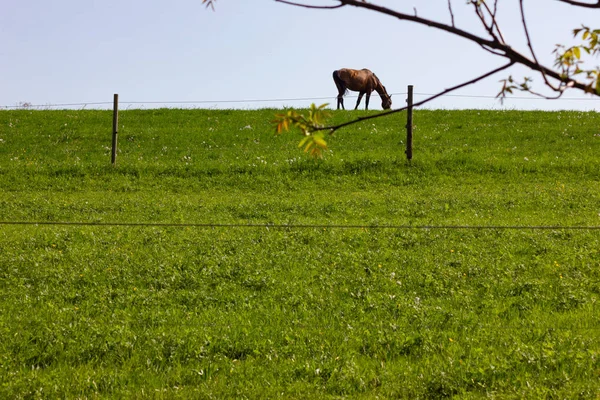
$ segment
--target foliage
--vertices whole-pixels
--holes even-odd
[[[600,43],[599,41],[600,29],[593,30],[582,25],[582,28],[573,29],[574,38],[580,36],[584,44],[568,47],[561,45],[557,45],[554,51],[555,57],[555,62],[554,66],[558,68],[564,84],[558,89],[559,93],[557,97],[560,97],[565,90],[574,86],[574,79],[579,75],[584,75],[586,83],[584,85],[583,90],[587,93],[600,95],[600,67],[589,69],[582,69],[584,63],[583,54],[597,56],[600,52]],[[512,76],[502,81],[503,85],[498,97],[504,98],[507,93],[512,94],[514,90],[525,91],[533,93],[532,85],[533,79],[526,76],[521,83],[517,83]]]
[[[561,68],[562,74],[566,77],[581,75],[585,75],[586,80],[589,82],[585,90],[586,92],[600,95],[600,81],[599,77],[600,71],[600,67],[593,69],[582,69],[583,60],[582,59],[582,51],[589,55],[596,55],[600,54],[600,43],[599,39],[600,33],[600,29],[593,30],[584,26],[573,31],[574,37],[581,36],[581,39],[585,44],[568,48],[558,44],[556,51],[555,49],[556,59],[555,66]]]
[[[214,110],[128,110],[120,113],[118,167],[110,166],[111,111],[0,111],[0,213],[3,219],[36,222],[210,223],[215,226],[4,225],[0,226],[0,398],[543,398],[594,398],[600,389],[599,354],[600,237],[597,230],[563,228],[600,224],[600,117],[597,112],[415,111],[415,159],[406,165],[398,131],[405,114],[351,126],[336,141],[336,155],[317,164],[297,154],[295,135],[273,135],[269,119],[276,110],[250,111]],[[554,229],[506,229],[515,225],[545,225]],[[348,112],[334,111],[330,117],[333,124],[347,118]],[[490,229],[452,229],[464,225],[506,227]],[[360,117],[377,113],[356,111]]]
[[[288,131],[291,126],[298,128],[303,136],[298,146],[315,158],[322,158],[323,152],[327,150],[327,144],[324,138],[324,134],[321,130],[325,129],[323,123],[331,114],[324,109],[328,104],[323,104],[318,107],[313,103],[311,105],[307,116],[304,115],[294,110],[289,110],[285,113],[276,114],[276,118],[273,122],[276,126],[276,134],[278,135],[285,131]]]

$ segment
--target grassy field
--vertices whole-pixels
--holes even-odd
[[[275,137],[270,123],[276,111],[136,110],[121,111],[117,168],[110,166],[111,111],[17,111],[0,111],[0,220],[7,222],[57,222],[100,223],[109,225],[0,225],[0,398],[467,398],[598,398],[600,394],[600,230],[579,228],[600,226],[600,116],[594,112],[416,111],[414,160],[408,165],[404,155],[404,114],[351,126],[328,140],[331,152],[316,162],[299,151],[297,134]],[[233,226],[116,226],[109,223],[218,224]],[[334,111],[334,122],[366,113]],[[519,226],[554,228],[501,228]]]

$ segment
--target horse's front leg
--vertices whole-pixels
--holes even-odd
[[[368,108],[370,97],[370,95],[372,94],[368,93],[366,95],[366,105],[365,110],[368,110]]]
[[[355,110],[357,110],[364,94],[364,92],[359,92],[359,94],[355,108]]]

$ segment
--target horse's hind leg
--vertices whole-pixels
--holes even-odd
[[[342,109],[346,109],[344,107],[343,97],[346,92],[346,88],[345,84],[342,80],[339,75],[339,71],[337,70],[333,72],[333,79],[335,83],[336,87],[338,91],[337,102],[337,109],[339,110],[341,104]]]
[[[357,110],[360,103],[364,94],[363,92],[360,92],[358,98],[355,108],[355,110]]]

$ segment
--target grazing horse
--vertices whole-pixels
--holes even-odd
[[[356,70],[344,68],[333,72],[333,78],[338,90],[337,103],[337,110],[340,106],[344,109],[343,97],[347,90],[357,91],[359,94],[355,109],[357,109],[364,95],[366,94],[366,104],[365,109],[368,109],[370,96],[373,90],[377,91],[382,100],[382,108],[387,110],[391,108],[392,102],[390,96],[381,82],[374,73],[367,69]]]

